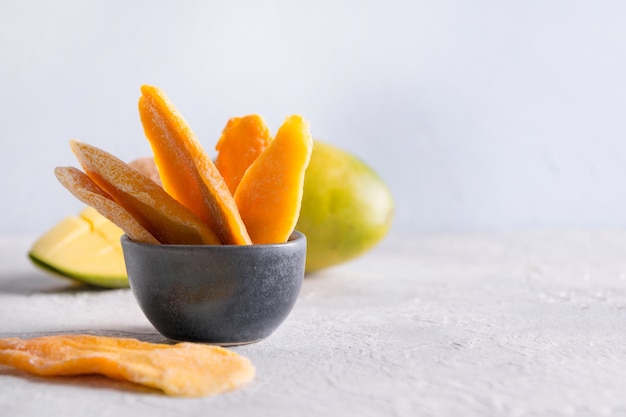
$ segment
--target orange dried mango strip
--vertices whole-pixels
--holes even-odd
[[[70,144],[73,151],[87,175],[116,202],[125,209],[147,230],[161,243],[172,244],[220,244],[219,240],[210,228],[198,217],[171,196],[160,186],[143,174],[109,153],[91,145],[73,140]]]
[[[142,95],[139,101],[139,112],[146,136],[151,145],[164,188],[167,192],[206,222],[219,237],[223,244],[250,244],[251,241],[233,198],[223,178],[187,123],[162,90],[156,87],[144,85],[141,89]]]
[[[59,182],[77,198],[84,203],[92,207],[109,220],[114,223],[128,235],[132,240],[145,243],[158,244],[158,240],[149,232],[131,215],[93,182],[87,175],[78,169],[73,167],[57,167],[54,172]]]
[[[148,343],[128,338],[120,338],[86,335],[54,335],[30,339],[8,338],[0,339],[0,364],[8,365],[38,376],[60,376],[94,374],[100,374],[113,379],[124,380],[161,390],[166,394],[174,396],[195,397],[214,395],[237,389],[254,379],[255,372],[254,367],[248,359],[232,351],[220,347],[190,343],[180,343],[173,345]]]
[[[253,114],[242,117],[231,118],[224,129],[220,138],[216,145],[217,154],[215,162],[215,165],[223,177],[229,189],[233,195],[246,170],[267,147],[272,139],[269,130],[261,116]]]
[[[287,241],[297,222],[302,200],[305,171],[309,163],[313,146],[313,142],[307,122],[300,115],[293,115],[287,118],[268,147],[253,163],[246,172],[235,193],[235,201],[254,244],[279,243]]]

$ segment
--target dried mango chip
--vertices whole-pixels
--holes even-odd
[[[93,374],[100,374],[113,379],[124,380],[161,390],[168,395],[190,397],[215,395],[236,389],[251,381],[255,374],[254,368],[248,359],[232,351],[220,347],[191,343],[180,343],[173,345],[148,343],[128,338],[121,338],[86,335],[55,335],[29,339],[9,338],[0,339],[0,364],[8,365],[39,376],[59,376]]]
[[[106,218],[114,223],[128,235],[132,239],[136,241],[155,244],[159,243],[157,239],[149,232],[124,208],[118,204],[107,194],[99,187],[84,173],[76,168],[70,167],[56,167],[54,172],[59,182],[81,201],[89,205],[95,209]]]

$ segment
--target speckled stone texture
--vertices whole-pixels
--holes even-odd
[[[43,379],[0,366],[0,409],[3,415],[123,415],[146,416],[211,415],[245,416],[252,415],[293,416],[348,415],[371,416],[626,416],[626,232],[546,232],[485,235],[392,235],[378,248],[359,260],[306,278],[294,310],[280,328],[263,342],[233,348],[251,359],[257,369],[256,381],[241,390],[211,399],[181,400],[96,376]],[[142,340],[167,342],[146,320],[129,290],[93,291],[75,287],[35,270],[24,257],[31,239],[2,238],[0,244],[0,337],[76,332],[135,337]]]
[[[134,242],[125,236],[121,238],[131,289],[140,307],[148,319],[160,333],[172,340],[231,345],[257,342],[270,336],[282,323],[291,311],[300,293],[305,270],[306,238],[302,233],[295,232],[287,243],[267,245],[154,245]]]

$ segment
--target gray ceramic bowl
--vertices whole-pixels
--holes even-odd
[[[274,332],[292,310],[300,291],[304,275],[306,248],[306,237],[298,232],[294,232],[287,243],[279,244],[241,246],[227,245],[159,245],[134,242],[124,235],[121,240],[131,289],[146,317],[161,334],[170,339],[178,341],[189,341],[228,345],[251,343],[264,339]]]

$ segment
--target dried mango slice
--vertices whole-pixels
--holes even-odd
[[[143,174],[109,153],[89,144],[74,140],[70,142],[71,148],[88,176],[115,201],[126,210],[147,230],[161,243],[172,244],[220,244],[219,239],[207,225],[189,210],[167,193],[163,188]]]
[[[148,343],[129,338],[121,338],[86,335],[54,335],[30,339],[10,338],[0,339],[0,364],[8,365],[38,376],[62,376],[92,374],[100,374],[113,379],[124,380],[161,390],[166,394],[174,396],[195,397],[215,395],[236,389],[253,380],[256,371],[248,359],[232,351],[220,347],[190,343],[180,343],[173,345]]]
[[[269,144],[271,140],[271,136],[269,130],[261,116],[254,114],[241,117],[231,118],[224,129],[220,138],[217,143],[215,148],[218,152],[215,161],[215,165],[223,177],[229,189],[233,195],[243,176],[248,168],[265,149]]]
[[[235,193],[235,200],[250,236],[254,244],[279,243],[287,241],[297,222],[300,210],[303,192],[305,171],[309,163],[313,146],[313,140],[309,131],[308,122],[298,115],[293,115],[287,118],[268,147],[248,168]]]
[[[57,167],[54,172],[59,182],[73,194],[77,198],[84,203],[92,207],[109,220],[114,223],[128,235],[131,239],[139,242],[157,244],[158,240],[149,232],[131,215],[93,182],[87,175],[78,169],[73,167]]]
[[[223,178],[187,123],[162,90],[156,87],[144,85],[141,89],[142,94],[138,105],[142,124],[147,138],[151,145],[164,188],[171,195],[207,223],[218,236],[223,244],[250,244],[251,241],[233,198]]]
[[[141,157],[129,162],[129,166],[137,170],[145,175],[162,187],[160,176],[157,168],[154,162],[154,157]]]

